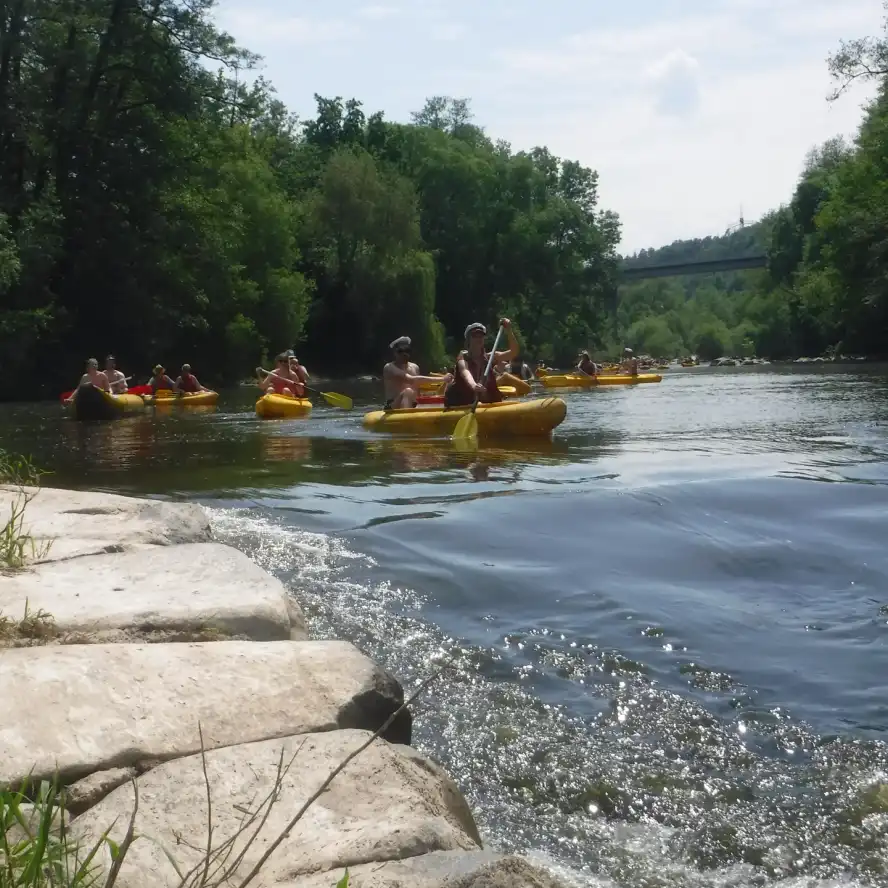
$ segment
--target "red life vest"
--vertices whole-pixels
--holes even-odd
[[[181,374],[179,382],[179,388],[184,392],[195,393],[200,391],[200,386],[199,382],[193,374]]]
[[[450,407],[469,405],[473,404],[476,396],[476,391],[468,388],[459,370],[457,362],[452,371],[454,378],[445,391],[445,406]],[[475,361],[470,358],[467,351],[463,351],[459,357],[463,359],[473,379],[480,383],[490,356],[487,352],[480,361]],[[485,392],[482,398],[485,403],[490,403],[502,401],[503,397],[497,386],[495,374],[491,371],[486,380],[484,380]]]

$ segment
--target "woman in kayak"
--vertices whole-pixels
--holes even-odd
[[[386,399],[384,409],[387,410],[416,407],[419,391],[419,384],[424,383],[434,383],[448,384],[453,378],[449,373],[440,378],[420,375],[418,365],[410,361],[412,341],[409,336],[401,336],[389,344],[394,358],[384,366],[383,375],[384,390]]]
[[[167,375],[163,365],[157,364],[153,369],[153,373],[152,377],[149,381],[153,395],[162,390],[174,391],[176,387],[174,381]]]
[[[209,391],[200,384],[196,376],[193,375],[190,364],[183,364],[181,368],[181,375],[176,379],[175,386],[176,391],[183,393],[195,393]]]
[[[583,350],[578,354],[579,360],[576,369],[579,373],[593,377],[597,376],[599,372],[598,366],[592,361],[588,351]]]
[[[525,381],[533,381],[534,375],[529,365],[525,362],[521,356],[517,356],[507,367],[507,372]]]
[[[259,386],[264,390],[265,394],[275,394],[301,398],[305,396],[305,387],[299,375],[291,368],[289,355],[282,353],[275,358],[275,367],[273,371],[267,371],[259,367],[255,368],[259,381]]]
[[[483,379],[490,354],[485,351],[484,342],[487,332],[485,325],[476,322],[469,325],[465,331],[466,349],[459,355],[453,372],[454,378],[445,390],[445,407],[465,406],[473,404],[477,396],[482,403],[491,403],[500,401],[504,399],[497,386],[495,375],[491,372],[487,379]],[[499,322],[505,329],[509,343],[509,349],[495,353],[494,363],[514,360],[519,353],[520,349],[508,318],[504,318]]]

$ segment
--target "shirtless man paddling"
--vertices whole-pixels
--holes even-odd
[[[108,381],[111,394],[125,394],[128,390],[127,380],[123,373],[116,368],[116,358],[112,355],[108,355],[105,360],[105,375]]]
[[[81,378],[77,386],[92,385],[106,392],[110,392],[110,385],[106,374],[98,369],[98,361],[94,358],[89,358],[86,364],[86,371]]]
[[[452,379],[450,373],[443,377],[420,376],[418,364],[410,361],[412,339],[407,336],[401,336],[390,344],[393,354],[393,360],[385,365],[383,372],[383,378],[386,402],[384,410],[416,407],[420,383],[435,383],[448,384]]]

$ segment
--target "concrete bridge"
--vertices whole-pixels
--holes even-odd
[[[739,258],[659,265],[644,267],[621,267],[620,279],[623,283],[645,279],[662,277],[705,274],[726,271],[733,271],[767,267],[767,256],[762,254]]]

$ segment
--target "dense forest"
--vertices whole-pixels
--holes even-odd
[[[191,362],[200,376],[219,382],[240,378],[275,351],[296,346],[305,362],[327,371],[380,370],[392,338],[408,333],[423,364],[437,367],[455,348],[467,323],[509,314],[529,351],[563,357],[591,340],[616,301],[618,218],[597,206],[597,174],[576,162],[560,160],[544,148],[517,153],[473,124],[468,101],[434,97],[404,125],[364,111],[359,100],[317,97],[316,117],[299,122],[276,98],[272,86],[248,74],[256,59],[213,26],[211,0],[11,0],[0,7],[0,393],[0,398],[56,391],[77,378],[86,357],[114,351],[126,371],[145,376],[154,362]]]
[[[293,347],[313,369],[334,372],[378,370],[395,335],[410,334],[422,365],[436,367],[456,351],[466,323],[510,315],[528,356],[565,364],[581,345],[612,354],[624,343],[659,355],[749,353],[779,357],[841,349],[883,354],[888,315],[885,285],[888,258],[888,89],[883,85],[853,145],[832,142],[812,154],[791,202],[761,222],[726,237],[677,244],[628,259],[636,263],[735,255],[755,244],[771,257],[768,271],[646,281],[619,288],[618,215],[599,206],[595,171],[540,148],[522,152],[491,138],[473,121],[469,101],[434,96],[404,124],[365,111],[359,100],[317,96],[314,117],[298,121],[252,69],[257,59],[213,25],[213,0],[10,0],[0,5],[0,365],[0,399],[49,394],[70,386],[88,356],[114,351],[126,372],[144,378],[153,364],[191,362],[200,376],[216,384],[241,378],[278,350]],[[831,62],[839,86],[860,77],[884,78],[885,45],[876,39],[843,44]]]

